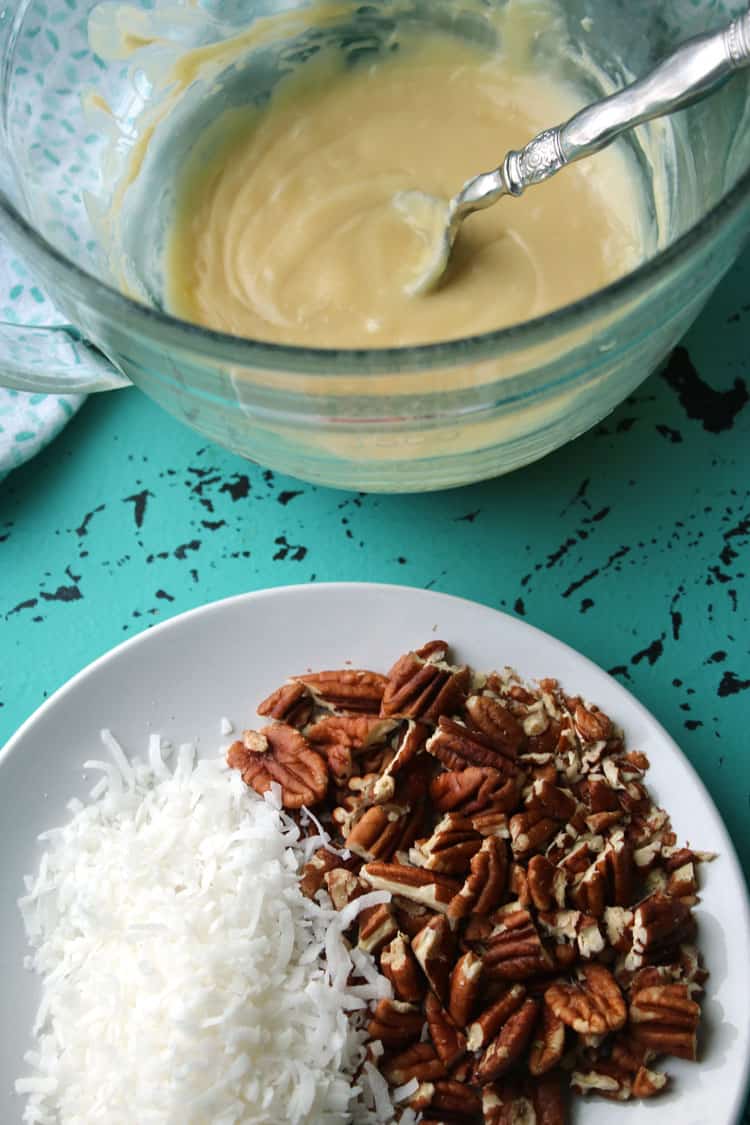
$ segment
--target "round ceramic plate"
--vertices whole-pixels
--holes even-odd
[[[407,588],[360,584],[338,584],[287,588],[239,596],[182,615],[127,642],[87,668],[56,693],[17,733],[0,757],[0,823],[3,832],[0,865],[0,951],[3,985],[0,1012],[0,1122],[11,1125],[21,1122],[22,1102],[13,1094],[13,1080],[22,1073],[38,998],[37,981],[22,968],[26,945],[16,902],[23,889],[23,875],[35,869],[41,852],[36,835],[64,820],[67,801],[73,796],[85,798],[94,779],[82,776],[83,761],[101,755],[99,729],[109,727],[129,752],[145,753],[149,732],[157,731],[174,742],[197,739],[202,755],[215,755],[228,740],[220,734],[220,719],[226,715],[239,729],[255,722],[255,705],[291,673],[351,664],[385,671],[402,652],[438,637],[450,642],[458,659],[485,671],[510,663],[523,677],[557,676],[567,689],[597,703],[624,728],[629,747],[644,750],[651,760],[650,787],[670,813],[680,840],[719,856],[703,873],[702,901],[698,909],[700,941],[710,973],[703,1019],[702,1060],[699,1065],[668,1059],[666,1068],[674,1079],[670,1091],[650,1103],[614,1104],[600,1099],[574,1102],[574,1125],[735,1125],[741,1114],[748,1070],[750,990],[750,916],[744,883],[734,849],[707,791],[679,749],[648,712],[613,679],[567,646],[517,620],[471,602]]]

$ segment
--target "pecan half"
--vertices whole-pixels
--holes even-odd
[[[527,741],[523,727],[514,716],[499,700],[487,695],[473,695],[466,701],[465,709],[472,727],[486,735],[503,756],[515,760]]]
[[[482,844],[482,837],[475,830],[470,820],[456,813],[446,813],[435,827],[430,837],[416,842],[410,858],[420,866],[449,874],[462,874],[468,867],[473,855],[478,851]]]
[[[564,869],[554,866],[545,856],[537,855],[532,857],[528,864],[527,875],[529,895],[534,906],[541,911],[550,911],[554,909],[555,905],[560,908],[564,908],[567,879]]]
[[[482,732],[442,715],[439,720],[436,732],[427,742],[425,746],[426,751],[438,759],[451,771],[461,771],[470,766],[491,767],[507,778],[515,776],[518,768],[514,759],[506,757],[497,747],[493,740]]]
[[[317,804],[325,796],[328,786],[328,770],[324,759],[310,747],[305,739],[295,728],[282,723],[278,723],[265,727],[261,732],[246,732],[243,742],[237,741],[230,746],[227,755],[228,766],[240,770],[244,782],[261,795],[270,790],[272,783],[280,784],[282,805],[286,808],[296,809]]]
[[[545,1002],[542,1012],[542,1017],[538,1024],[529,1055],[529,1072],[535,1076],[541,1076],[557,1066],[563,1054],[565,1042],[565,1024]]]
[[[304,684],[296,682],[291,682],[281,686],[259,704],[257,708],[257,713],[262,716],[283,722],[298,729],[304,727],[311,717],[313,709],[313,700]]]
[[[477,999],[481,981],[483,966],[482,960],[471,950],[462,955],[456,963],[451,974],[448,1007],[449,1014],[457,1026],[462,1028],[466,1026],[471,1018]]]
[[[430,784],[430,798],[435,808],[441,812],[456,811],[470,817],[489,809],[506,814],[517,807],[520,791],[520,775],[507,778],[504,774],[490,766],[469,766],[463,769],[449,770],[437,775]]]
[[[343,867],[337,867],[325,873],[323,880],[334,908],[339,911],[343,910],[348,904],[369,891],[369,887],[351,871]]]
[[[466,1039],[463,1031],[457,1028],[435,994],[429,993],[425,1002],[425,1012],[430,1038],[437,1054],[445,1067],[449,1070],[462,1058],[466,1051]]]
[[[367,1027],[368,1034],[372,1040],[379,1040],[388,1048],[402,1048],[419,1037],[424,1022],[421,1011],[414,1005],[399,1001],[386,999],[378,1002],[373,1015]]]
[[[448,999],[450,976],[454,964],[456,942],[448,921],[443,914],[437,914],[424,926],[412,941],[412,949],[414,956],[421,967],[430,987],[442,1004],[446,1004]]]
[[[485,1050],[476,1065],[473,1076],[475,1081],[481,1085],[492,1082],[504,1074],[521,1058],[530,1040],[537,1017],[539,1008],[538,1001],[528,997],[518,1010],[510,1016],[496,1037]]]
[[[626,967],[630,969],[638,968],[648,960],[661,957],[692,937],[695,930],[695,923],[688,905],[657,892],[645,900],[635,909],[632,933],[632,949],[626,960]]]
[[[482,1107],[485,1125],[537,1125],[536,1113],[532,1103],[516,1082],[506,1082],[501,1084],[490,1084],[482,1088]],[[564,1119],[560,1119],[563,1125]]]
[[[367,861],[378,860],[389,860],[395,852],[409,846],[421,829],[423,818],[421,810],[412,810],[396,805],[378,805],[366,809],[354,823],[345,840],[346,846],[352,853]]]
[[[325,848],[320,848],[303,867],[300,880],[300,888],[306,897],[313,898],[315,894],[324,884],[324,879],[327,873],[338,868],[349,868],[351,865],[349,861],[345,861],[336,853]]]
[[[312,747],[325,756],[332,775],[339,782],[346,781],[353,774],[353,757],[384,742],[397,724],[389,720],[384,720],[377,715],[359,714],[340,715],[333,714],[325,716],[306,728],[305,736]]]
[[[470,1051],[480,1051],[496,1036],[500,1029],[513,1013],[521,1007],[526,995],[526,988],[520,984],[515,984],[508,989],[482,1012],[476,1021],[469,1026],[467,1037],[467,1046]]]
[[[470,866],[470,872],[461,888],[448,905],[447,911],[449,919],[453,925],[471,914],[480,915],[490,914],[501,903],[506,887],[508,867],[507,849],[504,840],[491,836],[484,839],[480,848],[473,856]]]
[[[385,716],[396,716],[421,720],[435,724],[441,714],[457,712],[460,708],[471,678],[467,667],[454,667],[446,663],[449,648],[442,642],[431,642],[420,649],[404,654],[389,671],[380,711]]]
[[[447,1075],[446,1067],[438,1056],[432,1043],[426,1042],[421,1042],[415,1044],[395,1056],[382,1068],[385,1076],[393,1086],[397,1086],[405,1084],[416,1078],[419,1083],[432,1082]]]
[[[511,910],[505,914],[487,942],[486,952],[483,958],[486,976],[491,980],[520,981],[551,970],[555,965],[543,945],[533,919],[527,910]]]
[[[690,996],[688,984],[672,983],[658,985],[641,989],[631,996],[629,1016],[634,1035],[639,1042],[659,1054],[669,1054],[691,1060],[697,1059],[696,1033],[700,1017],[700,1007]]]
[[[445,876],[408,865],[374,862],[363,867],[360,873],[374,889],[386,890],[419,903],[437,911],[446,912],[449,904],[459,889],[459,885],[453,880]]]
[[[419,1003],[424,993],[424,989],[420,972],[410,946],[409,940],[403,933],[398,933],[383,951],[380,958],[380,967],[382,972],[391,983],[397,998],[408,1002]]]
[[[444,1079],[434,1082],[434,1093],[429,1107],[433,1117],[437,1113],[447,1115],[451,1121],[460,1120],[475,1121],[481,1110],[481,1100],[479,1094],[469,1086],[451,1079]]]
[[[342,711],[374,713],[378,713],[387,681],[385,677],[375,672],[364,670],[345,669],[306,674],[293,677],[295,681],[304,685],[319,704]]]
[[[582,1035],[599,1035],[618,1030],[624,1025],[627,1013],[622,994],[613,976],[602,964],[590,964],[581,969],[581,983],[555,983],[545,991],[545,1001],[552,1011],[563,1023]]]

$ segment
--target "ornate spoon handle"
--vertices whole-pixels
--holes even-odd
[[[604,148],[622,133],[643,122],[675,111],[702,97],[724,81],[736,70],[750,65],[750,10],[717,32],[702,35],[687,41],[646,76],[614,94],[582,110],[564,124],[540,133],[521,150],[508,153],[499,171],[504,182],[504,192],[519,196],[528,186],[547,179],[568,164],[590,155]]]

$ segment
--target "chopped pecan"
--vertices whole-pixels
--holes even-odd
[[[474,1023],[469,1026],[467,1034],[467,1046],[470,1051],[478,1051],[483,1049],[497,1034],[501,1028],[514,1012],[520,1008],[526,996],[526,988],[520,984],[514,984],[484,1010]]]
[[[517,900],[518,906],[527,909],[532,905],[532,901],[529,889],[528,880],[527,869],[520,864],[515,862],[510,864],[508,882],[510,894]]]
[[[358,917],[358,944],[361,949],[372,954],[379,952],[383,947],[391,942],[398,932],[398,927],[391,905],[386,903],[363,910]]]
[[[431,836],[427,839],[417,841],[409,856],[413,862],[429,870],[434,870],[450,874],[462,874],[466,871],[473,856],[482,845],[482,837],[475,830],[470,820],[456,813],[446,813],[435,827]]]
[[[257,713],[262,716],[283,722],[298,729],[304,727],[311,717],[313,709],[313,700],[304,684],[296,682],[290,682],[283,685],[262,701],[257,708]]]
[[[516,1082],[507,1082],[500,1084],[485,1085],[482,1090],[482,1106],[485,1125],[537,1125],[537,1118],[533,1104]],[[560,1125],[564,1125],[563,1118]]]
[[[537,1078],[530,1085],[530,1092],[535,1114],[535,1125],[565,1125],[566,1119],[565,1100],[560,1075],[556,1073],[549,1073]]]
[[[551,970],[555,965],[543,945],[533,919],[527,910],[521,909],[506,913],[489,938],[483,960],[486,976],[493,980],[520,981]]]
[[[504,839],[509,839],[510,833],[507,815],[495,807],[471,815],[471,823],[475,831],[483,837],[492,836],[498,836]]]
[[[538,921],[544,932],[556,941],[556,954],[559,954],[561,945],[569,945],[575,948],[577,955],[586,960],[602,952],[605,947],[605,941],[596,919],[577,910],[563,910],[549,913],[541,912],[538,916]],[[566,960],[563,955],[562,962]]]
[[[449,919],[453,925],[470,914],[482,915],[491,913],[501,902],[506,887],[508,864],[506,842],[494,836],[484,838],[480,848],[471,859],[470,871],[462,887],[450,902],[447,911]]]
[[[349,867],[350,863],[342,859],[340,855],[325,848],[320,848],[303,867],[300,882],[300,888],[306,897],[313,898],[316,892],[323,886],[325,874],[337,868]]]
[[[386,683],[385,677],[375,672],[364,670],[345,669],[307,674],[293,677],[295,681],[304,684],[319,704],[325,707],[347,712],[362,712],[373,714],[379,711]]]
[[[634,1097],[644,1099],[660,1093],[668,1084],[668,1076],[664,1073],[650,1069],[645,1066],[641,1066],[637,1070],[632,1083],[632,1093]]]
[[[590,1093],[596,1093],[611,1100],[620,1101],[626,1101],[630,1099],[632,1092],[632,1080],[630,1075],[620,1067],[607,1060],[598,1060],[592,1064],[575,1069],[571,1075],[570,1082],[571,1086],[577,1093],[585,1096]]]
[[[526,807],[529,813],[537,813],[542,817],[548,817],[560,822],[570,821],[577,809],[577,802],[571,793],[547,780],[542,778],[534,782],[526,802]]]
[[[360,714],[329,714],[306,728],[305,735],[311,746],[326,757],[332,776],[339,782],[348,780],[353,772],[353,756],[384,742],[397,724],[392,721],[383,719],[376,715]]]
[[[529,1055],[529,1070],[532,1075],[539,1076],[548,1072],[558,1065],[563,1054],[565,1042],[565,1024],[545,1002],[542,1012],[542,1017],[538,1024]]]
[[[385,716],[396,716],[421,720],[435,724],[442,713],[454,713],[460,709],[470,680],[469,670],[465,667],[454,667],[446,664],[448,649],[442,642],[432,642],[417,651],[407,653],[396,662],[389,672],[381,706],[381,713]]]
[[[513,815],[510,819],[509,826],[513,854],[516,859],[523,860],[535,853],[543,850],[559,829],[559,821],[544,815],[538,811],[527,811]]]
[[[526,743],[526,737],[522,726],[508,709],[498,700],[488,695],[473,695],[466,701],[465,709],[472,727],[486,735],[502,755],[514,761]]]
[[[421,1042],[413,1045],[395,1056],[382,1068],[385,1076],[392,1085],[399,1086],[407,1083],[414,1079],[421,1083],[432,1082],[447,1075],[446,1067],[438,1056],[433,1045],[428,1042]]]
[[[629,1016],[634,1035],[639,1042],[659,1054],[669,1054],[692,1060],[697,1058],[696,1034],[700,1015],[700,1007],[690,996],[688,984],[672,983],[642,988],[631,996]]]
[[[414,1005],[396,1000],[385,999],[378,1002],[367,1028],[368,1034],[372,1040],[380,1040],[386,1048],[400,1049],[419,1038],[424,1021],[420,1009]]]
[[[504,1024],[496,1037],[486,1048],[476,1064],[473,1077],[478,1084],[483,1085],[494,1081],[505,1073],[521,1058],[530,1040],[538,1014],[539,1006],[538,1001],[528,997],[518,1010],[512,1014]]]
[[[360,873],[374,889],[386,890],[419,903],[437,911],[446,912],[449,904],[460,888],[452,878],[409,865],[374,862],[363,867]]]
[[[425,1003],[425,1012],[430,1038],[440,1059],[448,1071],[462,1058],[466,1051],[466,1039],[462,1030],[455,1025],[435,994],[431,992],[427,997]]]
[[[595,706],[585,706],[581,699],[568,701],[573,704],[573,717],[576,729],[583,742],[595,743],[609,738],[612,731],[612,724],[610,718]]]
[[[555,983],[545,991],[545,1001],[552,1011],[565,1024],[582,1035],[599,1035],[618,1030],[624,1025],[627,1013],[622,994],[613,976],[602,964],[592,964],[582,967],[580,984]]]
[[[440,812],[456,811],[470,817],[489,809],[506,814],[517,807],[520,790],[520,775],[507,778],[504,774],[490,766],[469,766],[458,770],[449,770],[437,775],[430,784],[430,797],[433,805]]]
[[[481,981],[483,966],[482,960],[471,950],[462,955],[456,963],[451,974],[448,1007],[448,1011],[455,1024],[461,1028],[466,1027],[473,1013],[479,991]]]
[[[227,755],[228,766],[240,770],[244,782],[261,795],[270,790],[273,783],[280,784],[282,805],[286,808],[298,809],[305,805],[311,806],[322,800],[328,789],[328,770],[324,759],[310,747],[305,739],[295,728],[282,723],[275,723],[258,732],[246,732],[243,742],[237,741],[230,746]],[[251,739],[248,735],[257,736]]]
[[[554,866],[545,856],[537,855],[530,859],[527,870],[528,888],[531,900],[536,909],[542,911],[551,911],[555,905],[562,909],[565,904],[565,897],[567,881],[564,869]]]
[[[352,901],[369,891],[369,887],[351,871],[343,867],[337,867],[325,873],[323,880],[335,910],[341,911]]]
[[[421,1001],[424,990],[418,966],[411,949],[408,937],[399,932],[382,953],[380,959],[380,967],[382,972],[391,983],[397,998],[408,1002],[417,1003]]]
[[[670,869],[666,890],[669,896],[683,900],[687,906],[695,903],[698,885],[694,862],[690,859],[680,865]]]
[[[402,732],[397,738],[395,753],[385,770],[386,775],[396,775],[411,763],[421,751],[431,732],[431,728],[423,723],[410,720],[404,725]]]
[[[437,729],[425,746],[426,751],[441,761],[449,771],[462,771],[471,766],[490,767],[496,770],[504,777],[514,777],[518,769],[515,760],[507,757],[499,751],[493,740],[482,732],[468,727],[463,722],[458,722],[443,715],[439,719]]]
[[[450,977],[455,958],[456,941],[446,917],[442,914],[437,914],[424,926],[412,941],[412,949],[414,956],[421,967],[430,987],[442,1004],[446,1004],[448,1000]]]

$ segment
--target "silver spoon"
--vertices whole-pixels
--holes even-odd
[[[489,207],[506,195],[520,196],[528,186],[545,181],[567,165],[603,149],[624,132],[641,123],[682,108],[712,92],[735,71],[750,65],[750,9],[719,31],[689,39],[650,73],[617,93],[585,107],[564,124],[540,132],[520,151],[510,151],[498,168],[470,179],[453,199],[449,201],[417,191],[399,192],[393,203],[427,245],[423,262],[406,290],[409,295],[422,295],[435,287],[442,279],[463,221],[472,213]]]

